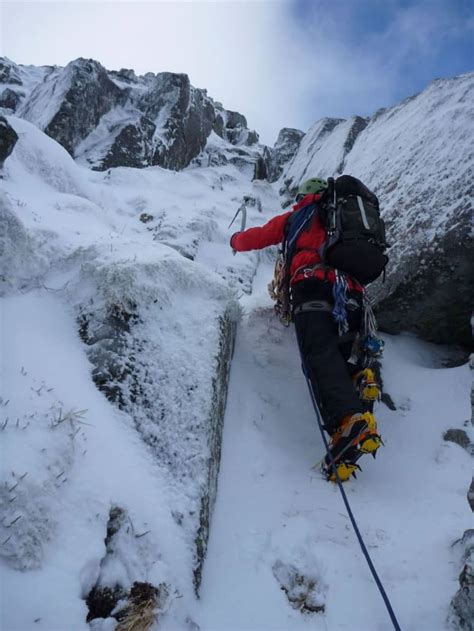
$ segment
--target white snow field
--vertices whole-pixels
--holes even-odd
[[[379,631],[393,628],[346,515],[337,487],[326,482],[312,465],[323,457],[323,446],[301,368],[293,329],[280,326],[265,288],[272,275],[271,254],[233,254],[228,246],[229,222],[246,194],[260,198],[265,212],[249,206],[249,225],[260,225],[279,209],[276,191],[267,183],[253,182],[234,167],[193,168],[177,173],[155,168],[94,173],[76,164],[61,147],[27,122],[9,117],[20,138],[0,180],[2,263],[0,402],[0,575],[2,631],[111,631],[117,624],[112,617],[87,622],[86,595],[100,578],[101,584],[167,583],[171,592],[153,627],[164,631],[296,631],[300,629]],[[378,404],[376,414],[385,444],[375,462],[367,456],[357,479],[344,485],[368,548],[404,631],[446,631],[449,602],[458,588],[459,560],[451,546],[473,522],[466,496],[472,468],[468,453],[456,444],[443,441],[444,430],[463,427],[470,416],[470,367],[443,368],[444,350],[404,335],[386,338],[383,378],[398,411]],[[93,365],[78,331],[78,315],[92,303],[99,311],[108,300],[117,300],[132,299],[140,315],[139,334],[151,343],[140,358],[165,385],[150,392],[161,402],[163,419],[155,440],[164,448],[175,441],[175,452],[165,464],[145,442],[152,424],[146,416],[139,419],[108,401],[91,380]],[[210,384],[214,375],[218,316],[234,306],[238,298],[243,315],[238,326],[227,403],[219,485],[199,601],[193,592],[193,516],[202,482],[202,463],[209,455],[205,441],[190,428],[206,419]],[[292,606],[281,587],[296,571],[306,583],[306,608],[325,611],[302,611]],[[127,523],[108,550],[104,544],[111,508],[124,509]],[[290,595],[297,596],[305,585],[289,586]]]

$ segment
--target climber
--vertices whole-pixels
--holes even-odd
[[[342,481],[346,480],[358,470],[357,460],[365,453],[375,454],[382,442],[371,406],[379,393],[372,369],[359,370],[355,365],[347,363],[351,355],[355,334],[360,329],[363,310],[363,286],[351,276],[322,263],[321,250],[328,236],[323,217],[323,199],[327,198],[327,181],[312,177],[299,187],[293,209],[273,218],[263,226],[250,228],[233,234],[230,240],[231,247],[238,252],[260,249],[288,241],[297,212],[314,206],[313,216],[294,238],[296,246],[289,266],[291,315],[295,325],[298,342],[324,419],[324,427],[330,436],[329,448]],[[346,328],[343,335],[333,315],[335,308],[335,289],[341,281],[344,286]],[[322,468],[328,480],[335,481],[336,477],[327,455]],[[360,184],[355,178],[344,176]]]

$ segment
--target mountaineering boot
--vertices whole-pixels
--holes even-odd
[[[366,412],[346,416],[338,429],[333,432],[329,446],[329,450],[335,463],[340,480],[345,481],[360,468],[356,463],[362,455],[370,453],[375,457],[376,451],[383,442],[378,432],[375,418],[371,412]],[[329,481],[336,481],[336,476],[328,455],[326,455],[322,464],[322,470]]]
[[[354,374],[353,381],[360,398],[365,403],[372,403],[380,399],[380,387],[376,379],[374,371],[370,368],[366,368]]]

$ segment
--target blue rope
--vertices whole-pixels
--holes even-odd
[[[318,424],[330,462],[333,471],[349,517],[367,563],[384,602],[395,630],[401,631],[400,627],[388,597],[374,566],[359,530],[341,481],[324,432],[321,415],[314,391],[313,386],[308,374],[303,355],[301,346],[299,347],[303,370],[309,389]]]

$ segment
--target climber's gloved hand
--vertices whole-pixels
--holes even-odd
[[[232,248],[233,252],[234,256],[235,255],[237,250],[235,248],[233,243],[236,236],[240,234],[240,231],[237,231],[231,236],[230,241],[230,247]]]

